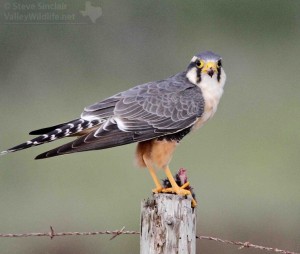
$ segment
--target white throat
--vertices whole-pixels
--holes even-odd
[[[220,81],[217,80],[217,74],[214,74],[213,77],[210,77],[210,76],[206,74],[202,75],[200,83],[195,84],[201,88],[204,98],[205,100],[207,96],[209,98],[211,97],[215,99],[219,102],[220,99],[223,93],[223,88],[225,84],[226,79],[226,75],[223,69],[221,71]]]
[[[197,75],[196,68],[192,68],[186,75],[190,82],[196,85],[201,89],[202,93],[205,103],[205,109],[203,114],[196,125],[195,128],[199,128],[200,127],[209,119],[213,116],[216,111],[221,97],[223,93],[223,88],[225,84],[226,79],[226,75],[223,68],[222,67],[221,72],[220,81],[217,80],[217,76],[216,72],[211,78],[208,74],[202,73],[201,77],[201,81],[197,83]]]

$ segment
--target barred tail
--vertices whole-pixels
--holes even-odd
[[[86,129],[92,128],[93,127],[102,123],[100,120],[95,120],[89,121],[82,119],[78,119],[65,123],[37,130],[30,132],[31,135],[41,135],[37,137],[21,144],[13,147],[7,150],[0,153],[0,155],[4,155],[11,152],[14,152],[25,149],[35,146],[41,145],[46,143],[78,133]]]

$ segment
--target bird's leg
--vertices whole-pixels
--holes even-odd
[[[153,180],[155,184],[156,188],[153,189],[152,192],[157,193],[158,193],[162,192],[162,188],[163,190],[161,183],[160,185],[160,181],[159,181],[155,171],[152,165],[147,159],[147,157],[146,159],[144,155],[143,158],[143,159],[148,169]]]
[[[187,195],[191,195],[191,192],[187,190],[183,189],[186,188],[188,185],[185,184],[181,187],[178,186],[174,178],[173,177],[171,172],[168,166],[167,166],[163,168],[166,175],[172,187],[173,188],[167,188],[162,190],[162,192],[171,192],[176,193],[176,194],[185,196]]]

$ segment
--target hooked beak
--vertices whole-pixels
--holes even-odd
[[[203,72],[208,74],[211,78],[216,71],[217,73],[217,64],[214,62],[209,62],[205,63],[205,64],[202,70]]]

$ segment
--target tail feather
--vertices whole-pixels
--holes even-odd
[[[53,126],[40,129],[36,130],[30,132],[29,135],[39,135],[46,134],[50,132],[55,130],[56,129],[60,128],[66,124],[68,123],[63,123],[61,124],[60,124]]]
[[[91,150],[99,150],[113,147],[127,144],[135,142],[134,137],[134,132],[125,132],[121,131],[116,127],[109,130],[111,131],[106,131],[102,130],[102,134],[101,137],[95,137],[96,130],[90,133],[68,143],[56,148],[38,155],[35,159],[43,159],[71,153],[80,152]]]
[[[84,130],[85,129],[91,128],[102,123],[100,120],[95,120],[89,121],[82,119],[77,119],[72,121],[54,126],[30,132],[30,134],[42,134],[42,135],[21,144],[13,147],[7,150],[0,153],[0,155],[4,155],[11,152],[15,152],[21,150],[40,145],[65,137],[75,134]],[[50,130],[47,133],[46,130]]]
[[[147,140],[152,139],[161,135],[160,133],[154,133],[152,129],[146,129],[143,131],[136,132],[132,131],[124,131],[120,129],[117,124],[113,123],[106,123],[97,129],[68,143],[38,155],[35,159],[43,159],[72,153],[93,150],[100,150],[109,148]]]

